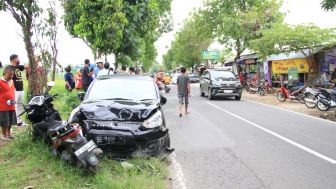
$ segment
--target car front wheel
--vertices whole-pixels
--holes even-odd
[[[236,100],[240,101],[241,99],[241,95],[239,96],[235,96],[235,100]]]

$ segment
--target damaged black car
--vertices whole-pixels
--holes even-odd
[[[124,75],[110,75],[96,78],[89,88],[86,94],[80,97],[83,102],[70,114],[69,122],[74,123],[79,123],[82,127],[84,136],[89,140],[94,140],[99,147],[107,154],[114,156],[140,157],[157,156],[168,154],[172,151],[170,148],[170,139],[162,107],[166,102],[166,98],[161,96],[157,87],[152,78],[144,76]]]

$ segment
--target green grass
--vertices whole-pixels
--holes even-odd
[[[7,145],[0,149],[0,189],[22,188],[31,185],[37,188],[65,188],[70,189],[74,188],[113,189],[131,189],[135,188],[156,189],[166,188],[167,168],[167,163],[154,158],[146,159],[141,158],[129,160],[128,162],[134,164],[135,168],[127,169],[122,168],[120,163],[112,159],[104,158],[99,166],[99,172],[96,174],[90,174],[71,165],[65,163],[51,154],[47,146],[41,142],[33,143],[27,130],[20,133],[17,140],[11,142]],[[76,92],[70,93],[65,90],[64,85],[64,81],[58,80],[50,93],[53,94],[58,93],[59,95],[54,103],[56,108],[60,111],[63,119],[67,118],[72,110],[71,106],[75,106],[79,103],[76,97]]]

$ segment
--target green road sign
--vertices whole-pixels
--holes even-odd
[[[210,51],[204,50],[206,51],[202,51],[202,59],[207,60],[218,60],[220,59],[220,55],[219,51]]]

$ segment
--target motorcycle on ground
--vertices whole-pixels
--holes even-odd
[[[330,91],[329,89],[329,91],[325,89],[321,89],[319,93],[318,99],[316,104],[318,109],[321,111],[327,111],[331,108],[335,108],[336,106],[336,92],[334,90]]]
[[[32,132],[33,142],[40,138],[50,147],[54,155],[65,161],[76,165],[81,168],[85,168],[92,171],[95,171],[103,152],[92,140],[88,142],[82,134],[82,128],[77,124],[70,124],[62,120],[58,111],[53,108],[53,99],[58,95],[49,95],[47,91],[46,93],[47,94],[33,97],[28,104],[24,106],[25,111],[20,114],[19,117],[26,113],[28,118],[32,123]],[[49,91],[53,84],[53,83],[48,82]]]
[[[320,99],[320,90],[315,88],[309,87],[307,87],[304,92],[304,95],[305,99],[304,99],[306,107],[309,108],[316,108],[318,100]]]
[[[296,100],[300,102],[301,103],[305,103],[304,98],[304,93],[305,87],[303,86],[294,86],[288,87],[288,82],[283,82],[281,83],[281,87],[278,91],[277,94],[277,98],[280,102],[284,102],[288,99],[292,100]]]

